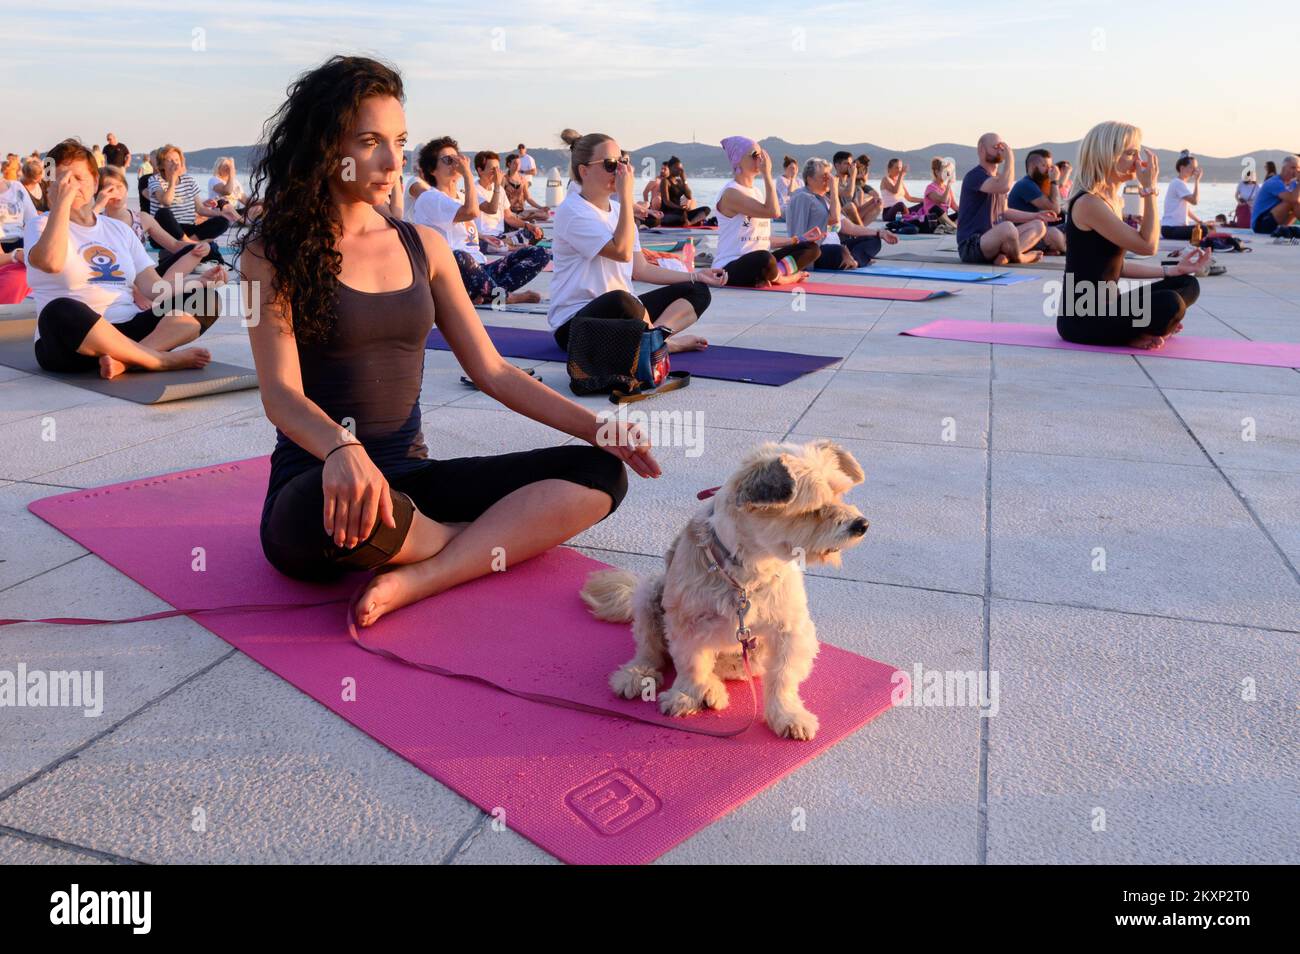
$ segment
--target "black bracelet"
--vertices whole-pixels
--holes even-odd
[[[322,460],[322,462],[326,461],[330,455],[339,450],[347,447],[360,446],[360,441],[348,441],[340,444],[328,452]]]

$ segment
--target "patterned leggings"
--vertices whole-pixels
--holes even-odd
[[[513,251],[501,258],[483,265],[478,263],[465,252],[458,250],[453,251],[465,287],[474,304],[483,304],[492,300],[495,289],[501,288],[507,295],[526,285],[542,271],[552,258],[548,249],[531,246]]]

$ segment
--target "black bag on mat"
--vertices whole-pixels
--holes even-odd
[[[668,373],[668,354],[663,333],[659,329],[649,330],[641,322],[581,316],[571,319],[568,343],[568,369],[571,391],[577,395],[590,395],[615,391],[628,394],[657,386]]]

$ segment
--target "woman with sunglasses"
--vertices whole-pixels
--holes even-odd
[[[677,334],[694,323],[712,300],[708,286],[725,285],[725,273],[717,269],[678,271],[649,263],[641,252],[634,215],[634,175],[629,158],[612,138],[603,134],[582,135],[568,128],[560,135],[571,149],[571,182],[578,184],[556,211],[553,239],[555,269],[550,288],[551,298],[548,321],[558,344],[567,351],[571,318],[594,317],[636,321],[665,331],[669,351],[699,350],[707,346],[705,338]],[[630,289],[633,280],[665,286],[636,297]]]
[[[818,259],[821,253],[819,242],[825,237],[825,231],[817,227],[795,238],[771,237],[771,220],[780,216],[779,198],[773,178],[770,156],[753,140],[740,135],[722,140],[722,146],[732,164],[734,177],[724,185],[715,204],[719,227],[717,252],[713,264],[727,273],[727,285],[746,287],[792,284],[807,279],[807,271]],[[754,184],[755,176],[761,176],[766,190],[762,199]]]
[[[438,229],[451,247],[467,292],[475,305],[490,303],[503,290],[506,304],[541,302],[538,292],[518,290],[534,279],[549,263],[551,255],[548,250],[533,246],[516,249],[489,264],[481,249],[478,222],[482,212],[494,212],[494,199],[481,200],[469,159],[460,153],[457,142],[449,137],[441,137],[426,144],[418,155],[418,174],[430,187],[416,198],[410,212],[410,222]],[[498,180],[494,185],[495,202],[499,202],[501,186]],[[458,194],[458,182],[463,191],[463,197]]]
[[[378,570],[355,605],[356,622],[367,627],[394,610],[491,572],[503,550],[512,568],[602,520],[617,507],[628,488],[624,462],[643,477],[661,474],[641,429],[621,421],[607,434],[599,417],[501,358],[467,297],[454,256],[439,232],[385,215],[384,206],[399,176],[407,136],[401,76],[384,64],[362,57],[335,57],[294,81],[287,99],[270,120],[252,185],[265,210],[244,238],[241,266],[260,296],[261,319],[248,328],[265,413],[278,430],[261,522],[261,547],[272,566],[297,580],[334,581],[350,571]],[[428,334],[436,324],[473,382],[502,405],[582,442],[493,455],[430,458],[421,430],[421,392]]]

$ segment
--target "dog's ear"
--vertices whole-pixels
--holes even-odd
[[[850,481],[849,488],[865,481],[865,472],[853,456],[846,450],[839,445],[829,440],[820,440],[812,442],[811,446],[829,451],[835,458],[838,468]],[[837,493],[849,489],[846,487],[841,489],[837,487]]]
[[[786,461],[786,454],[754,464],[739,476],[736,486],[736,500],[739,505],[748,508],[764,508],[784,505],[793,500],[795,493],[795,479]]]

